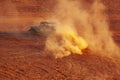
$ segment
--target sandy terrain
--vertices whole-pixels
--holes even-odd
[[[46,51],[44,51],[39,47],[43,47],[43,45],[38,45],[38,44],[35,38],[33,40],[33,36],[28,36],[26,37],[24,33],[24,36],[18,36],[18,37],[8,34],[2,34],[1,32],[0,37],[0,79],[3,80],[45,80],[104,80],[102,79],[109,80],[119,80],[120,78],[120,66],[119,59],[116,58],[116,62],[114,58],[111,58],[105,57],[98,55],[94,55],[89,52],[85,52],[85,54],[81,56],[77,55],[74,55],[60,59],[55,59],[47,55],[46,56]]]
[[[45,38],[39,38],[35,36],[30,35],[26,30],[28,30],[30,25],[34,22],[32,21],[39,18],[38,17],[42,19],[44,16],[49,15],[53,13],[48,14],[49,9],[48,9],[48,13],[46,10],[45,13],[35,12],[33,13],[29,12],[25,12],[15,13],[16,14],[9,17],[8,16],[9,12],[5,14],[1,11],[0,16],[1,14],[0,23],[0,80],[120,80],[120,61],[119,56],[110,58],[97,54],[93,54],[89,51],[85,51],[83,55],[73,55],[59,59],[55,59],[47,54],[47,51],[44,51],[43,48],[45,42]],[[118,0],[111,1],[107,0],[104,0],[104,2],[108,8],[107,13],[109,18],[110,24],[110,28],[113,33],[113,37],[117,45],[120,46],[120,1]],[[32,0],[29,1],[27,0],[24,2],[15,2],[18,8],[24,5],[31,6],[28,4],[36,5],[40,5],[36,3],[32,4]],[[0,0],[1,1],[0,6],[6,3],[4,2],[8,0]],[[38,14],[37,17],[32,15],[34,14]],[[17,14],[18,14],[20,18],[16,18]],[[54,1],[48,3],[52,4],[51,5],[56,3],[51,3]],[[49,5],[45,7],[50,8],[51,9]],[[20,1],[18,0],[12,0],[15,1]],[[41,0],[41,2],[43,1],[45,0]],[[7,9],[3,9],[4,11]],[[47,0],[50,1],[52,0]],[[92,0],[87,0],[90,1]],[[43,6],[45,5],[44,3]],[[17,11],[12,11],[15,12]]]

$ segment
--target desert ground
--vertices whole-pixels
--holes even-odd
[[[119,56],[110,57],[104,56],[97,54],[92,54],[92,52],[86,50],[83,55],[75,55],[75,54],[62,58],[54,59],[56,58],[49,56],[47,51],[44,51],[43,47],[45,42],[45,38],[42,37],[38,38],[37,36],[31,35],[27,32],[32,24],[34,20],[41,19],[41,20],[45,19],[53,14],[52,11],[54,8],[56,1],[52,0],[35,0],[40,2],[34,2],[34,0],[21,0],[23,1],[17,0],[0,0],[0,52],[0,80],[120,80],[120,60]],[[102,2],[106,5],[107,9],[106,12],[108,16],[109,22],[110,30],[113,34],[113,36],[114,40],[119,47],[120,47],[120,1],[118,0],[105,0]],[[31,5],[38,6],[39,4],[41,4],[40,9],[40,11],[31,11]],[[86,0],[84,1],[88,1],[88,5],[94,0]],[[29,11],[23,10],[23,8],[26,9],[30,9]],[[11,2],[15,4],[8,4],[6,3],[11,3]],[[33,7],[36,9],[38,8]],[[10,6],[12,7],[7,7]]]

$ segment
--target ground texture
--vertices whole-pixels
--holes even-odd
[[[0,37],[0,80],[120,80],[120,59],[117,57],[110,58],[96,54],[92,54],[91,52],[87,51],[83,52],[86,54],[80,55],[73,55],[59,59],[55,59],[47,54],[47,51],[44,51],[43,48],[45,39],[43,38],[38,38],[35,36],[29,35],[29,34],[25,32],[17,33],[7,33],[4,31],[11,31],[26,30],[28,29],[27,25],[32,22],[28,20],[32,20],[36,18],[36,17],[31,15],[33,14],[29,12],[27,16],[23,11],[19,15],[21,16],[20,20],[14,18],[17,15],[13,15],[13,18],[11,17],[7,17],[10,16],[6,13],[5,15],[2,11],[0,14],[1,16],[5,16],[8,15],[2,19],[0,19],[0,32],[1,30]],[[110,24],[110,28],[113,33],[113,37],[118,46],[120,46],[120,1],[118,0],[111,1],[107,0],[104,0],[104,5],[105,3],[108,8],[107,13],[109,18]],[[30,5],[26,3],[30,2],[28,3],[33,4],[32,0],[28,1],[24,2],[21,2],[21,4],[17,5],[19,3],[15,2],[17,6],[17,8],[18,8],[24,4],[26,5]],[[0,0],[2,4],[6,4],[4,2],[8,0]],[[51,6],[54,3],[50,2]],[[47,9],[50,6],[46,6]],[[37,12],[35,13],[34,11],[34,14],[38,14]],[[17,21],[17,20],[19,21],[14,23],[14,21]],[[45,4],[40,3],[44,6]],[[22,24],[24,23],[22,22],[27,23],[27,24]],[[16,0],[11,0],[13,1],[18,1]],[[89,0],[87,1],[91,1],[93,0]],[[40,16],[39,14],[37,17]],[[48,15],[47,12],[46,15]],[[45,0],[40,0],[43,1]],[[32,17],[27,17],[30,16]]]

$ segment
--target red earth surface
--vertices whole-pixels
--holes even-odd
[[[80,55],[73,55],[59,59],[54,59],[54,58],[47,55],[48,52],[43,50],[43,47],[45,42],[45,38],[39,38],[35,36],[30,35],[27,31],[29,28],[29,26],[33,24],[34,20],[41,19],[39,20],[45,19],[52,15],[54,11],[54,7],[58,1],[54,0],[4,0],[0,0],[0,52],[0,80],[120,80],[120,58],[118,57],[112,57],[114,58],[107,57],[97,54],[92,54],[91,52],[87,51],[83,52],[86,54]],[[104,0],[103,3],[105,4],[107,8],[106,13],[108,14],[110,25],[110,29],[113,33],[113,37],[117,45],[120,46],[120,0]],[[89,2],[88,5],[94,0],[84,0]],[[39,39],[39,43],[44,43],[42,44],[37,44]],[[36,8],[36,7],[36,6],[40,8]]]

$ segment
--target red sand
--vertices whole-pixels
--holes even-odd
[[[27,12],[29,13],[21,12],[20,16],[21,17],[16,20],[16,15],[10,16],[11,17],[5,16],[9,14],[0,13],[2,14],[0,14],[3,18],[0,18],[0,32],[1,30],[0,37],[0,80],[120,80],[120,59],[116,58],[112,58],[104,57],[96,54],[92,55],[90,51],[81,56],[77,55],[73,55],[62,59],[55,59],[47,55],[47,51],[43,51],[42,49],[43,45],[38,45],[38,38],[36,37],[31,36],[27,33],[23,33],[19,34],[19,33],[14,34],[8,33],[1,33],[3,32],[12,31],[16,32],[17,31],[24,31],[28,30],[30,24],[32,24],[33,20],[34,20],[40,16],[40,18],[42,18],[46,16],[51,14],[52,13],[48,14],[47,12],[35,13],[33,14],[40,14],[36,17],[31,14],[33,13]],[[111,1],[109,0],[105,0],[104,2],[107,6],[109,10],[108,12],[107,12],[109,16],[110,26],[111,31],[113,31],[113,36],[117,44],[120,46],[120,1],[118,0]],[[23,6],[37,5],[37,3],[32,4],[32,0],[28,1],[28,0],[25,1],[20,3],[22,4],[18,5],[19,3],[15,2],[17,6]],[[47,3],[46,4],[50,2],[51,1],[51,5],[53,4],[51,0],[45,0],[40,0],[41,2],[40,1],[41,5],[43,1]],[[5,5],[4,1],[8,1],[6,0],[1,0],[0,6],[4,3]],[[44,39],[40,38],[41,43],[43,43]],[[4,10],[5,9],[1,9],[1,13]],[[49,8],[49,5],[45,7]],[[15,1],[20,1],[18,0],[12,0]],[[90,2],[93,0],[89,0]],[[43,6],[45,5],[44,3]],[[5,17],[2,16],[4,15]]]

